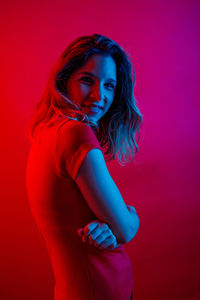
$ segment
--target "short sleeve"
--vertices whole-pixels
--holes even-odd
[[[91,127],[79,121],[71,120],[73,121],[66,122],[60,127],[57,133],[56,142],[56,151],[55,155],[56,171],[58,175],[64,178],[71,178],[75,180],[79,169],[85,157],[90,150],[96,148],[102,150],[100,144]]]

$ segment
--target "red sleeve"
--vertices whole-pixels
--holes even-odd
[[[79,121],[70,120],[64,123],[59,129],[57,134],[56,145],[56,169],[59,176],[66,178],[70,177],[75,180],[79,169],[84,159],[87,154],[91,149],[96,148],[102,150],[98,140],[93,131],[91,127]]]

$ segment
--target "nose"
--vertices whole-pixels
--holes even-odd
[[[105,97],[104,98],[104,93],[103,88],[99,85],[101,84],[96,84],[98,85],[94,85],[91,92],[90,97],[96,99],[94,100],[100,101],[104,99]]]

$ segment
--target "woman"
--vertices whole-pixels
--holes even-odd
[[[89,36],[82,36],[73,41],[62,54],[51,72],[46,88],[29,124],[28,130],[31,146],[27,164],[26,177],[27,191],[32,213],[47,247],[55,277],[54,300],[128,300],[132,297],[133,277],[131,263],[122,244],[129,242],[137,233],[139,226],[139,219],[134,207],[126,205],[106,166],[104,154],[108,160],[114,159],[118,156],[120,165],[124,165],[121,158],[125,158],[125,163],[130,161],[127,154],[133,158],[135,146],[137,153],[138,147],[134,136],[142,120],[142,116],[136,105],[133,93],[135,80],[132,76],[133,68],[124,50],[112,40],[99,34]]]

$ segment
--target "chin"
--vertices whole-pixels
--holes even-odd
[[[100,120],[92,118],[88,118],[90,122],[91,126],[95,126],[96,127],[99,125],[98,122]]]

